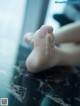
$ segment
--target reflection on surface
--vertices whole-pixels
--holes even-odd
[[[6,85],[6,83],[4,83],[2,85],[2,90],[7,92],[9,94],[8,99],[9,97],[9,105],[12,106],[80,106],[80,74],[78,70],[70,67],[57,67],[51,68],[47,70],[45,71],[47,72],[43,72],[36,74],[32,74],[28,72],[25,66],[25,59],[31,51],[31,49],[29,48],[25,48],[21,46],[19,49],[19,53],[17,59],[16,65],[14,67],[14,71],[13,76],[11,80],[10,85]],[[2,75],[7,76],[7,73],[2,72]],[[4,79],[3,77],[2,81]],[[5,80],[3,81],[5,82]]]
[[[8,94],[5,89],[9,86],[10,81],[12,77],[13,71],[13,66],[16,56],[15,58],[16,51],[15,53],[16,48],[16,44],[15,41],[14,41],[10,39],[5,39],[1,38],[0,41],[0,47],[1,45],[0,50],[0,85],[2,85],[0,88],[0,97],[4,97],[8,96]],[[3,88],[4,86],[4,90]],[[4,91],[5,90],[5,93]]]
[[[7,91],[10,85],[10,83],[13,73],[13,65],[15,61],[17,50],[19,43],[21,33],[22,25],[23,27],[24,11],[27,0],[0,0],[0,98],[4,97],[3,98],[9,97],[7,96],[9,95],[8,91]]]

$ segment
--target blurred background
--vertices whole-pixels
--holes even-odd
[[[14,63],[15,57],[18,51],[19,46],[20,44],[26,47],[27,47],[27,44],[22,40],[23,36],[26,32],[33,32],[37,30],[37,29],[41,27],[41,25],[46,24],[52,25],[55,28],[59,27],[59,22],[58,22],[53,18],[53,14],[57,13],[61,13],[63,11],[64,5],[58,5],[58,9],[54,1],[54,0],[23,0],[0,0],[0,67],[2,70],[5,66],[5,69],[13,65]]]
[[[74,4],[56,3],[57,0],[0,0],[0,67],[2,70],[5,69],[10,69],[10,67],[12,67],[16,59],[17,53],[18,55],[19,48],[20,46],[26,48],[28,48],[29,45],[24,42],[23,39],[23,35],[27,32],[34,32],[38,29],[44,24],[53,26],[55,31],[60,27],[66,24],[76,21],[80,19],[80,15],[79,11],[80,9],[80,5]],[[62,1],[64,0],[60,0]]]
[[[7,96],[8,94],[10,99],[11,98],[9,102],[10,103],[9,106],[22,106],[24,105],[17,104],[15,101],[17,97],[18,101],[22,102],[26,105],[23,106],[27,106],[26,103],[28,106],[36,106],[35,104],[39,104],[37,106],[38,106],[39,106],[40,102],[43,98],[43,94],[41,97],[41,99],[36,99],[33,97],[40,97],[41,94],[37,90],[38,86],[39,86],[38,82],[40,82],[40,87],[38,88],[41,88],[43,86],[44,91],[48,82],[47,80],[43,80],[45,81],[45,85],[44,86],[41,80],[41,83],[39,79],[37,80],[35,76],[32,78],[30,74],[29,74],[25,65],[25,61],[28,56],[32,50],[32,47],[26,43],[24,42],[23,37],[26,32],[34,32],[38,29],[44,24],[53,26],[55,32],[59,30],[57,29],[67,24],[80,20],[80,4],[80,0],[75,0],[78,1],[79,1],[79,4],[73,3],[75,4],[59,3],[55,2],[58,1],[65,1],[63,0],[0,0],[0,98],[9,97]],[[77,90],[74,90],[75,86],[78,87],[78,85],[74,82],[78,79],[73,76],[75,80],[71,79],[71,75],[69,79],[70,80],[70,84],[72,83],[71,87],[67,89],[63,91],[63,84],[62,86],[60,85],[63,95],[69,90],[72,98],[70,103],[72,103],[76,106],[80,106],[80,103],[79,105],[75,105],[74,102],[73,96],[75,92],[76,91],[78,92],[76,93],[78,96],[79,91]],[[51,91],[52,88],[52,90],[50,94],[52,95],[52,92],[53,92],[54,95],[54,90],[53,90],[54,86],[53,85],[53,89],[49,84],[48,88],[49,86]],[[46,76],[44,78],[44,75],[48,75],[49,73],[43,75],[42,79],[47,78]],[[64,0],[67,1],[76,1],[74,0]],[[52,80],[54,78],[55,80],[55,77],[51,76]],[[68,106],[63,102],[64,106]],[[28,89],[28,93],[29,94],[25,93]],[[55,84],[52,82],[50,83],[54,85]],[[70,100],[69,98],[67,101],[67,103],[69,103],[68,100]],[[49,70],[50,73],[52,74],[53,73]],[[59,72],[59,76],[61,77],[61,75]],[[57,68],[56,70],[59,69],[61,68]],[[67,80],[63,81],[65,82],[66,81],[67,83]],[[62,103],[62,98],[61,101],[60,103]],[[29,104],[30,102],[32,104],[30,105]],[[53,106],[53,103],[52,105],[49,106]],[[48,89],[45,90],[48,91]],[[45,105],[47,106],[49,104]],[[65,71],[68,72],[70,71]],[[58,101],[60,100],[59,98]],[[78,100],[80,101],[79,99],[76,100]],[[72,106],[73,106],[73,105],[69,105]],[[72,89],[73,87],[73,91]],[[10,92],[10,96],[9,94]],[[27,100],[26,98],[27,96]]]

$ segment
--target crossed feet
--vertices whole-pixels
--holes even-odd
[[[33,46],[33,50],[29,56],[26,60],[26,65],[28,70],[33,73],[37,73],[38,72],[46,69],[50,67],[55,65],[57,62],[57,58],[55,58],[56,56],[56,51],[57,53],[56,48],[54,45],[54,36],[52,35],[53,29],[51,26],[47,26],[43,25],[41,28],[34,33],[34,35],[33,37],[31,33],[27,33],[24,37],[24,38],[27,42]]]

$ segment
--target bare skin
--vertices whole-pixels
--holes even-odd
[[[34,36],[30,35],[33,33],[26,33],[28,34],[24,36],[24,38],[27,42],[33,46],[33,50],[31,54],[29,56],[26,61],[26,65],[29,71],[33,73],[35,73],[43,70],[54,66],[57,65],[75,65],[80,64],[80,43],[79,45],[80,39],[80,24],[78,23],[72,23],[72,24],[65,26],[59,30],[58,31],[56,34],[55,38],[54,40],[54,35],[52,34],[53,30],[54,29],[50,26],[42,26],[39,30],[34,33]],[[62,44],[67,43],[78,43],[78,45],[71,45],[71,46],[69,45],[65,46],[65,45],[60,47],[56,47],[55,44],[59,44],[60,43]],[[68,35],[68,36],[66,35],[67,33]],[[76,35],[77,37],[74,36]]]
[[[80,21],[78,22],[72,23],[68,25],[65,25],[65,26],[58,29],[59,30],[55,32],[54,34],[55,36],[56,34],[55,39],[54,43],[56,44],[59,44],[70,43],[68,44],[73,43],[79,43],[80,45]],[[34,37],[33,35],[32,37],[33,33],[27,33],[27,37],[26,35],[24,38],[27,42],[28,43],[32,45],[33,47],[34,41]],[[51,30],[52,30],[52,29],[50,26]]]
[[[34,49],[33,50],[26,61],[26,64],[29,71],[34,73],[37,72],[38,72],[47,68],[50,66],[51,66],[51,58],[53,55],[53,50],[54,52],[54,56],[55,54],[56,48],[54,46],[54,38],[51,33],[52,33],[53,29],[52,27],[48,26],[42,26],[39,30],[34,33],[34,39],[29,37],[29,32],[27,35],[27,39],[26,37],[27,41],[28,42],[33,45]],[[54,61],[55,63],[53,64],[56,64],[56,61]],[[46,64],[47,66],[48,67],[45,66]]]

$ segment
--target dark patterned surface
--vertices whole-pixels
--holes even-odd
[[[2,84],[2,89],[0,89],[0,92],[4,92],[0,95],[0,97],[4,97],[2,96],[5,95],[5,92],[8,92],[9,104],[9,106],[80,106],[80,79],[79,67],[75,68],[67,67],[56,67],[49,69],[46,70],[46,71],[36,74],[32,74],[28,72],[25,66],[25,58],[27,57],[31,50],[30,48],[26,49],[22,47],[20,47],[18,56],[16,64],[14,67],[14,71],[13,76],[10,82],[10,85]]]

